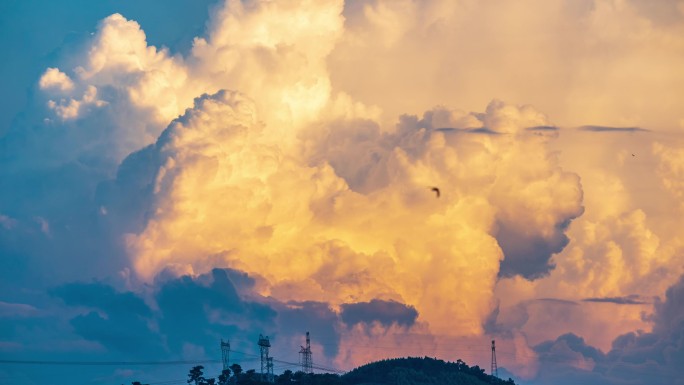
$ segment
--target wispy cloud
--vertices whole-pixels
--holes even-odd
[[[585,298],[581,300],[587,302],[610,303],[624,305],[640,305],[653,303],[646,300],[642,297],[638,295],[627,295],[629,296],[613,297],[601,297]]]
[[[548,303],[553,304],[566,305],[573,306],[577,306],[578,304],[577,302],[569,300],[554,298],[536,298],[535,301]]]
[[[614,127],[608,126],[589,125],[585,125],[578,128],[583,131],[600,132],[647,132],[651,130],[638,127]]]
[[[554,126],[536,126],[532,127],[528,127],[527,130],[532,131],[558,131],[559,129],[558,127]]]
[[[444,127],[436,128],[435,131],[442,132],[447,132],[471,134],[476,134],[497,135],[502,135],[502,133],[493,130],[486,127],[474,128],[462,128]]]

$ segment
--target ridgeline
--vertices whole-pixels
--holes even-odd
[[[504,380],[486,374],[483,369],[476,366],[470,367],[464,361],[450,362],[428,357],[420,358],[404,358],[388,359],[367,364],[342,375],[326,373],[322,374],[307,374],[301,371],[295,372],[288,370],[279,375],[274,375],[274,384],[329,385],[483,385],[487,384],[504,385],[516,385],[512,379]],[[261,374],[252,369],[243,372],[239,365],[233,364],[216,379],[203,377],[202,366],[193,367],[188,374],[188,385],[265,385],[270,383],[262,381]],[[134,381],[132,385],[146,385]]]
[[[374,385],[379,384],[414,385],[482,385],[486,384],[507,385],[515,384],[511,379],[505,381],[489,375],[477,366],[470,367],[460,360],[454,363],[428,357],[420,358],[408,358],[389,359],[367,364],[353,370],[340,377],[340,384],[351,385]]]

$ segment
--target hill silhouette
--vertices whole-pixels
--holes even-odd
[[[489,375],[477,366],[470,367],[464,361],[450,362],[428,357],[419,358],[411,357],[384,360],[367,364],[353,370],[341,376],[342,383],[346,385],[374,385],[379,384],[414,385],[481,385],[488,384],[511,385],[515,383],[510,379],[505,381]]]
[[[428,357],[409,357],[382,360],[364,365],[342,375],[328,373],[318,374],[307,374],[301,371],[295,372],[287,370],[273,378],[275,384],[328,385],[483,385],[487,384],[502,385],[516,385],[512,379],[504,380],[486,374],[483,369],[476,366],[471,367],[461,360],[450,362]],[[271,384],[263,380],[262,376],[253,369],[245,371],[237,364],[233,364],[220,375],[217,379],[204,377],[202,366],[195,366],[190,370],[187,382],[191,385],[260,385]],[[148,385],[133,381],[132,385]]]

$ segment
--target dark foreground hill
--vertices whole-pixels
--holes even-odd
[[[486,374],[477,366],[470,367],[464,361],[450,362],[427,357],[421,358],[408,357],[384,360],[367,364],[357,368],[343,375],[331,374],[307,374],[301,371],[295,372],[287,370],[273,379],[276,384],[301,385],[483,385],[487,384],[502,385],[516,385],[511,378],[505,381]],[[192,385],[264,385],[270,383],[262,381],[261,375],[252,369],[243,372],[239,364],[233,364],[217,378],[206,378],[203,373],[203,366],[197,366],[191,369],[188,375],[188,383]],[[145,385],[135,381],[132,385]]]
[[[408,385],[482,385],[486,384],[509,385],[515,384],[511,379],[505,381],[485,374],[483,369],[476,366],[470,367],[462,361],[450,362],[426,357],[424,358],[401,358],[384,360],[368,364],[352,370],[341,377],[342,384],[349,385],[366,385],[385,384]]]

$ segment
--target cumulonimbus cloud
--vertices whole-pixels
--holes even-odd
[[[50,68],[44,79],[72,79],[75,90],[95,87],[103,99],[102,112],[108,114],[117,106],[137,117],[146,117],[144,137],[111,131],[120,152],[148,145],[125,159],[114,182],[101,184],[97,202],[106,228],[126,232],[126,245],[136,272],[147,281],[163,270],[200,274],[216,266],[228,266],[264,277],[266,283],[258,288],[261,294],[294,301],[325,301],[334,305],[378,299],[399,301],[416,307],[421,322],[427,322],[435,331],[462,334],[480,333],[482,321],[492,308],[492,287],[499,274],[533,279],[545,275],[553,266],[550,257],[565,247],[567,224],[582,213],[582,190],[577,176],[562,169],[548,145],[558,134],[553,130],[527,130],[531,127],[553,127],[547,116],[530,106],[517,106],[494,100],[483,113],[468,113],[437,106],[419,117],[405,114],[395,126],[373,120],[371,111],[331,88],[327,59],[344,32],[340,1],[330,1],[308,8],[296,3],[225,3],[212,19],[206,38],[198,38],[188,58],[177,57],[147,45],[139,25],[116,14],[102,21],[81,64],[64,76]],[[154,143],[149,140],[164,119],[170,119],[187,107],[191,107],[169,125]],[[455,332],[449,326],[456,316],[464,325]],[[442,195],[437,199],[427,186],[439,186]],[[189,105],[188,96],[208,92]],[[119,115],[117,126],[125,125],[127,115]],[[464,128],[471,131],[444,131],[444,127]],[[310,43],[311,31],[316,30],[317,44]],[[77,109],[74,120],[86,121]],[[458,292],[458,296],[444,296],[444,292]],[[55,92],[72,92],[59,86]]]
[[[198,272],[219,264],[264,276],[269,283],[260,290],[283,300],[319,300],[335,304],[380,299],[397,300],[416,307],[421,318],[437,330],[447,331],[446,314],[457,314],[466,326],[458,333],[477,333],[481,318],[488,313],[491,284],[496,277],[501,257],[516,259],[516,255],[501,255],[496,221],[525,222],[530,233],[542,239],[555,237],[559,222],[566,222],[581,213],[581,191],[576,176],[562,172],[544,146],[553,138],[530,133],[523,128],[544,123],[545,118],[528,107],[518,108],[495,101],[479,121],[504,134],[498,137],[459,135],[433,130],[438,115],[449,124],[468,117],[438,109],[420,120],[406,116],[392,132],[380,133],[375,123],[354,121],[321,122],[301,135],[311,152],[296,154],[269,135],[270,127],[261,123],[254,102],[238,93],[223,91],[197,99],[194,108],[171,124],[156,143],[131,157],[138,165],[126,161],[126,172],[152,170],[131,185],[149,186],[150,204],[144,230],[127,238],[136,271],[148,279],[169,266],[178,266],[179,271]],[[354,160],[368,155],[377,159],[365,164],[356,162],[365,172],[352,169]],[[337,142],[321,141],[332,130],[340,130]],[[449,299],[442,297],[445,290],[455,290],[465,295]],[[437,200],[429,187],[438,184],[444,193]],[[512,173],[513,162],[519,170],[536,170],[532,174]],[[540,199],[549,194],[558,194],[558,200]],[[548,255],[539,262],[547,270]],[[529,205],[527,210],[516,209],[520,205]],[[335,156],[329,162],[325,154]],[[120,172],[122,180],[130,177]]]
[[[186,275],[201,277],[216,267],[230,267],[260,279],[244,290],[292,309],[319,311],[331,320],[346,304],[401,303],[417,312],[415,321],[387,326],[398,337],[406,325],[426,333],[479,336],[499,296],[528,307],[501,306],[502,318],[512,322],[506,335],[521,347],[536,338],[523,336],[536,324],[557,336],[556,320],[577,321],[586,307],[525,300],[545,295],[569,299],[617,297],[648,285],[645,295],[656,295],[678,271],[666,272],[683,244],[678,237],[653,224],[655,216],[635,203],[637,194],[627,171],[631,152],[617,145],[613,158],[584,151],[581,158],[556,151],[563,128],[535,107],[489,99],[496,95],[526,101],[527,90],[574,78],[578,82],[536,96],[535,104],[569,99],[577,110],[571,113],[598,125],[584,134],[611,130],[610,140],[626,133],[635,137],[652,131],[628,128],[673,121],[672,109],[657,98],[615,103],[597,90],[644,73],[642,62],[621,50],[607,62],[632,63],[600,84],[592,71],[579,71],[573,77],[543,72],[551,68],[572,75],[572,65],[585,69],[595,64],[596,47],[624,45],[651,58],[665,58],[679,42],[676,23],[669,27],[636,13],[635,0],[620,3],[596,2],[596,8],[552,0],[521,29],[505,23],[507,12],[522,16],[520,5],[492,8],[484,3],[358,1],[355,5],[338,1],[225,2],[216,8],[205,36],[197,39],[186,57],[148,45],[141,25],[116,13],[99,24],[86,49],[70,61],[74,68],[48,68],[37,84],[45,107],[34,132],[11,135],[3,144],[30,143],[3,158],[13,171],[0,171],[3,181],[18,181],[20,186],[49,186],[40,198],[24,198],[19,188],[0,207],[1,239],[11,239],[27,222],[16,207],[29,207],[31,221],[41,217],[55,239],[74,240],[71,228],[86,229],[118,246],[120,241],[136,278],[149,283]],[[637,155],[657,162],[657,181],[675,198],[681,197],[681,154],[675,145],[660,141]],[[495,42],[509,38],[490,29],[483,31],[481,44],[471,45],[469,31],[484,19],[513,35],[550,38],[527,47],[496,47]],[[576,46],[560,44],[568,39],[562,31],[541,34],[549,25],[567,25],[561,14],[581,21],[582,35],[597,39]],[[77,214],[80,227],[64,219],[46,195],[69,196],[61,202]],[[625,111],[648,111],[648,118],[625,116],[617,122],[606,122],[606,115]],[[77,327],[85,332],[88,325],[107,325],[98,314],[84,315]],[[636,309],[629,310],[628,325],[643,325]],[[349,334],[377,338],[362,325]],[[24,178],[22,172],[39,164],[41,172]],[[464,101],[461,111],[437,103]],[[551,55],[559,46],[568,47],[572,55]],[[554,117],[572,115],[554,103]],[[627,84],[652,89],[641,77]],[[638,36],[658,36],[657,44],[650,45]],[[528,87],[530,77],[509,74],[540,74]]]

